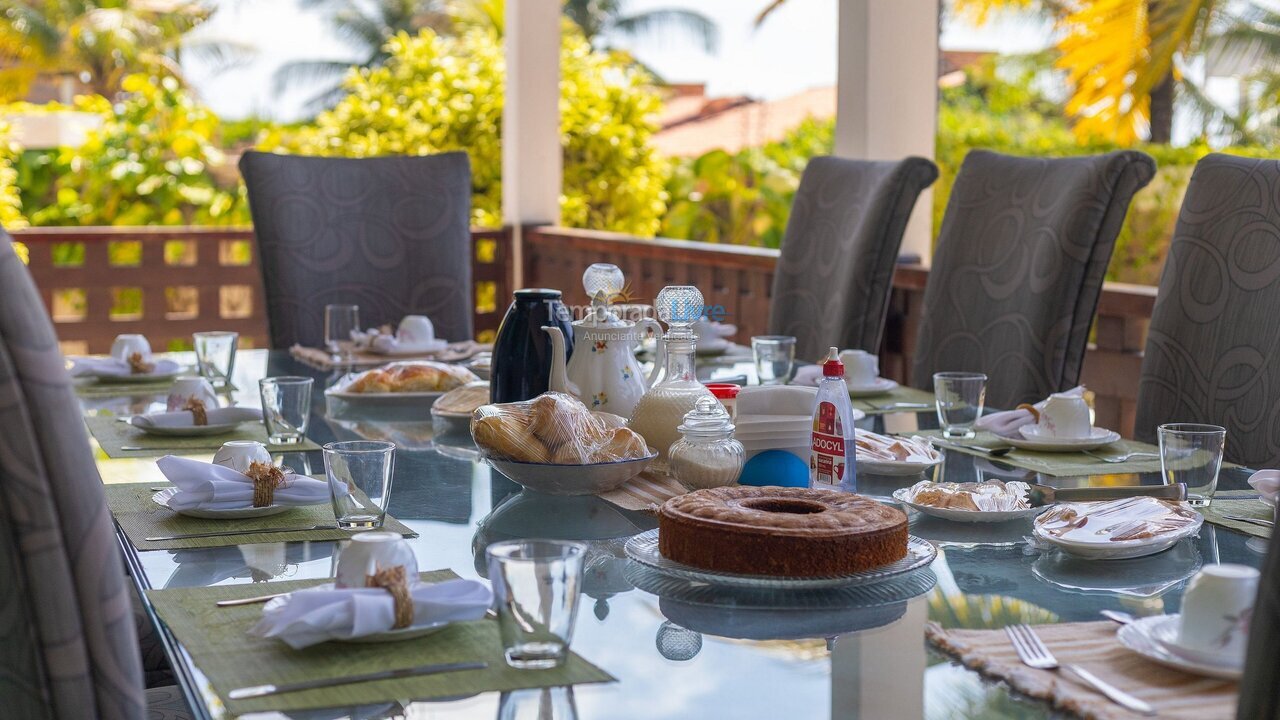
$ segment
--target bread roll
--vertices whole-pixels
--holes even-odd
[[[473,438],[478,446],[496,458],[527,462],[550,463],[550,454],[547,448],[530,430],[518,416],[504,414],[481,417],[472,421]]]
[[[611,428],[605,432],[605,441],[598,446],[592,453],[590,461],[595,463],[637,459],[645,457],[649,454],[646,442],[641,436],[630,428]]]

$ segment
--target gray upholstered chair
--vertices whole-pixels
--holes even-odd
[[[171,687],[145,692],[135,622],[112,522],[81,415],[51,323],[32,280],[12,248],[10,238],[0,230],[0,572],[4,611],[0,613],[0,635],[5,641],[0,656],[0,716],[7,718],[52,718],[58,720],[172,718],[191,717]]]
[[[920,193],[938,177],[937,166],[924,158],[910,157],[900,161],[864,161],[821,156],[808,162],[793,204],[774,280],[768,332],[797,337],[796,356],[806,360],[820,360],[829,346],[878,352],[885,322],[894,269],[906,224]]]
[[[1273,533],[1268,553],[1263,565],[1256,602],[1250,624],[1250,635],[1244,672],[1240,686],[1240,697],[1236,716],[1238,720],[1280,720],[1280,663],[1277,656],[1280,646],[1280,533]]]
[[[1092,320],[1109,260],[1132,196],[1152,179],[1156,164],[1145,154],[1129,151],[1093,156],[1048,159],[1015,157],[975,150],[967,155],[954,183],[940,231],[926,291],[911,380],[916,387],[931,389],[933,373],[941,371],[980,371],[989,375],[987,404],[1007,409],[1077,385]]]
[[[238,164],[246,183],[264,281],[272,347],[285,348],[297,343],[315,347],[323,343],[324,306],[333,303],[359,305],[362,326],[394,325],[406,314],[425,314],[434,321],[437,337],[457,341],[473,337],[470,218],[471,178],[468,157],[459,152],[417,157],[385,157],[362,159],[302,157],[248,151]]]
[[[1280,325],[1276,318],[1280,300],[1280,162],[1214,154],[1198,162],[1186,192],[1167,257],[1150,326],[1138,394],[1135,428],[1136,438],[1154,443],[1157,425],[1169,422],[1198,422],[1227,427],[1226,459],[1254,467],[1280,466],[1280,386]]]

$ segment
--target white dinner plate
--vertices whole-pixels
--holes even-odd
[[[438,632],[449,625],[452,621],[438,621],[421,625],[414,625],[404,628],[391,630],[353,638],[333,638],[331,642],[358,644],[369,644],[401,641],[420,638]],[[288,601],[288,594],[271,600],[263,607],[264,611],[278,607]],[[307,589],[333,589],[333,583],[326,583]]]
[[[1001,439],[1017,449],[1044,452],[1076,452],[1096,449],[1115,442],[1122,438],[1119,433],[1103,428],[1095,427],[1091,428],[1091,436],[1083,438],[1060,438],[1047,435],[1037,425],[1030,425],[1019,428],[1022,437],[1012,436],[1001,436]]]
[[[226,423],[210,425],[172,426],[167,427],[135,425],[131,423],[130,426],[138,429],[150,435],[165,437],[199,437],[219,435],[235,431],[243,423]]]
[[[905,557],[895,562],[865,571],[846,575],[822,577],[792,577],[751,575],[705,570],[673,561],[661,555],[658,549],[658,529],[653,529],[634,536],[625,545],[626,554],[630,559],[667,575],[692,581],[727,586],[800,590],[807,589],[837,588],[855,585],[868,585],[885,581],[928,566],[936,557],[937,551],[933,543],[908,535],[908,551]]]
[[[904,461],[892,461],[864,459],[860,456],[856,458],[856,469],[859,474],[866,473],[875,475],[892,476],[909,476],[925,472],[935,467],[943,462],[943,458],[940,452],[935,460],[916,462]]]
[[[899,383],[891,379],[879,377],[872,382],[864,385],[857,385],[849,384],[848,387],[850,397],[855,398],[872,397],[886,394],[899,387]]]
[[[1174,614],[1141,618],[1121,627],[1117,633],[1117,639],[1123,646],[1148,659],[1165,666],[1202,676],[1230,680],[1240,680],[1243,667],[1198,662],[1175,652],[1165,643],[1171,631],[1176,632],[1178,615]]]
[[[895,501],[899,502],[923,514],[942,519],[958,522],[983,523],[994,523],[1007,522],[1034,516],[1046,510],[1048,506],[1005,511],[982,511],[966,510],[955,508],[942,508],[916,503],[907,499],[910,488],[901,488],[894,491],[892,495]]]
[[[154,494],[151,499],[157,504],[181,515],[202,519],[210,519],[227,520],[259,518],[279,514],[290,509],[294,506],[274,505],[258,508],[251,507],[235,509],[223,509],[219,510],[209,509],[203,510],[197,509],[177,510],[170,507],[167,500],[180,491],[175,487],[162,490]]]
[[[1038,519],[1033,529],[1033,533],[1036,538],[1054,546],[1071,555],[1085,559],[1104,560],[1116,560],[1142,557],[1162,552],[1168,549],[1184,538],[1196,535],[1203,523],[1203,516],[1195,512],[1195,519],[1183,528],[1154,537],[1120,541],[1109,541],[1103,536],[1096,542],[1085,542],[1065,540],[1043,531],[1041,525],[1042,518]]]
[[[449,343],[445,340],[438,339],[430,343],[407,346],[397,346],[393,348],[381,348],[371,345],[364,350],[370,354],[390,356],[409,356],[440,352],[447,349]]]
[[[429,408],[448,391],[363,393],[349,391],[355,376],[362,373],[353,373],[347,375],[325,391],[326,397],[340,399],[353,405],[360,405],[386,407],[418,407],[424,409]]]

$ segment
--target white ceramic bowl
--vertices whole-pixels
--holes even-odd
[[[589,495],[614,490],[646,469],[658,454],[650,448],[650,456],[641,459],[583,465],[574,465],[520,462],[488,458],[489,464],[509,479],[530,490],[555,495]]]

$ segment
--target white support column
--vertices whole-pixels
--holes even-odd
[[[912,155],[933,159],[936,139],[938,44],[938,0],[840,0],[838,15],[837,114],[834,149],[838,156],[859,159],[898,159]],[[932,192],[924,191],[917,202],[903,240],[902,253],[918,253],[926,264],[931,260],[932,222]]]
[[[522,224],[554,223],[559,221],[559,201],[562,184],[562,151],[559,131],[561,0],[505,0],[505,45],[506,77],[502,137],[503,222],[515,228],[516,237],[514,262],[521,268],[519,229]]]
[[[881,718],[924,718],[924,681],[927,668],[927,657],[922,635],[927,616],[927,601],[923,596],[909,600],[903,617],[884,627],[835,638],[831,650],[831,717],[852,720],[877,720]]]

